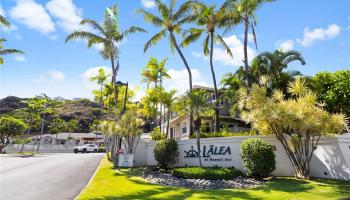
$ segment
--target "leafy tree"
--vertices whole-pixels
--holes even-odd
[[[279,90],[274,91],[272,97],[268,97],[266,87],[254,84],[249,92],[246,88],[241,88],[239,92],[239,102],[242,117],[246,122],[251,123],[253,128],[257,129],[262,134],[274,134],[281,143],[285,150],[292,164],[296,176],[300,178],[309,178],[310,168],[309,164],[320,139],[323,136],[341,133],[344,129],[346,125],[345,117],[341,114],[329,114],[316,100],[316,95],[305,86],[305,80],[298,79],[294,82],[290,83],[288,91],[292,96],[292,98],[286,99],[284,94]]]
[[[169,33],[169,43],[171,51],[173,52],[175,48],[182,60],[187,70],[189,78],[189,87],[192,92],[192,75],[191,70],[184,55],[181,50],[178,44],[174,33],[180,34],[182,29],[183,25],[194,20],[194,17],[190,15],[191,8],[193,4],[192,1],[187,1],[179,6],[177,10],[175,9],[176,5],[176,0],[171,0],[169,7],[160,0],[155,0],[155,3],[160,16],[157,16],[143,9],[137,11],[144,16],[144,20],[149,23],[158,28],[161,28],[161,31],[151,37],[151,39],[147,41],[144,47],[144,53],[152,46],[157,44],[161,39],[165,38]],[[190,132],[192,135],[192,128],[193,114],[191,111],[190,116]]]
[[[78,131],[80,129],[80,125],[78,120],[74,119],[69,120],[67,123],[66,121],[65,128],[68,133],[69,133],[66,139],[67,142],[69,140],[72,133]]]
[[[201,28],[191,28],[188,32],[188,34],[180,46],[186,46],[196,41],[205,33],[205,38],[202,45],[203,49],[204,55],[209,56],[210,66],[213,82],[214,88],[215,107],[215,132],[221,131],[220,130],[219,103],[218,98],[218,91],[215,73],[214,69],[213,60],[214,42],[218,43],[221,46],[226,50],[227,54],[233,57],[233,55],[230,49],[222,37],[218,34],[217,29],[222,28],[228,28],[237,25],[238,21],[228,10],[233,7],[233,0],[226,0],[219,9],[216,9],[216,6],[211,6],[203,4],[197,2],[194,7],[196,7],[194,16],[197,24]]]
[[[238,99],[237,98],[237,93],[239,89],[242,85],[244,85],[242,81],[236,73],[235,74],[231,73],[227,73],[226,75],[225,73],[220,82],[220,83],[222,86],[221,92],[223,93],[222,98],[228,101],[229,105],[231,105],[231,114],[234,115],[235,115],[236,109],[235,105],[236,105]]]
[[[116,166],[117,163],[116,155],[117,149],[115,149],[119,146],[118,142],[120,141],[121,136],[119,132],[117,132],[117,125],[115,121],[113,120],[102,120],[104,121],[100,121],[98,129],[101,131],[104,136],[106,150],[106,154],[109,161],[113,161],[115,164],[116,167],[117,165]]]
[[[67,125],[65,121],[63,119],[59,118],[56,118],[54,119],[50,122],[48,126],[48,130],[50,134],[55,134],[56,136],[56,144],[58,144],[57,139],[58,133],[61,133],[66,130]]]
[[[118,9],[116,4],[114,6],[107,8],[104,15],[103,23],[100,24],[93,20],[89,19],[85,19],[80,22],[81,25],[87,25],[91,27],[94,31],[90,32],[84,31],[76,31],[72,33],[66,38],[65,42],[77,39],[87,39],[89,49],[95,45],[104,45],[100,53],[104,59],[108,59],[111,61],[112,73],[112,85],[115,89],[116,79],[119,69],[119,61],[115,64],[119,57],[119,50],[116,44],[122,41],[128,35],[132,33],[139,32],[146,32],[145,30],[136,26],[132,26],[125,31],[120,31],[118,20]],[[115,105],[116,109],[118,109],[118,97],[117,90],[113,89]]]
[[[256,47],[257,49],[257,43],[255,29],[256,23],[257,25],[255,13],[258,8],[262,4],[266,2],[271,2],[274,0],[241,0],[235,4],[234,13],[235,17],[237,17],[243,22],[244,26],[244,68],[245,76],[248,86],[252,85],[251,84],[248,72],[249,72],[248,55],[248,35],[249,29],[251,29]]]
[[[6,42],[6,39],[2,38],[0,38],[0,65],[3,64],[4,64],[4,60],[2,56],[4,56],[10,54],[24,54],[24,52],[20,50],[14,49],[5,49],[3,43]]]
[[[106,74],[104,69],[102,68],[100,68],[98,72],[98,75],[94,76],[90,78],[90,81],[97,81],[97,82],[100,86],[100,102],[102,106],[103,104],[103,88],[104,84],[109,76],[110,76],[110,74]]]
[[[325,104],[325,109],[332,113],[340,113],[338,112],[344,113],[348,117],[350,117],[350,70],[343,70],[332,73],[328,72],[322,72],[318,73],[313,77],[311,79],[311,87],[313,91],[317,93],[317,99]]]
[[[0,153],[2,152],[4,148],[8,145],[13,137],[17,135],[23,134],[28,127],[28,125],[21,120],[10,116],[3,116],[1,117],[0,118]]]

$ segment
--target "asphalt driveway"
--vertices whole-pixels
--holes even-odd
[[[86,185],[92,176],[99,164],[105,154],[101,153],[77,154],[70,154],[44,154],[33,157],[29,157],[25,158],[5,155],[0,155],[0,200],[70,200],[75,198]]]

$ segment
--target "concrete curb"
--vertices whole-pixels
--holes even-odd
[[[106,157],[107,156],[104,156],[98,166],[94,173],[87,184],[86,185],[79,193],[74,199],[74,200],[78,200],[77,199],[81,194],[85,192],[86,188],[88,188],[88,186],[89,186],[96,175],[101,166],[103,161]]]

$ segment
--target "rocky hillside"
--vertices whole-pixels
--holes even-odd
[[[52,120],[59,117],[66,121],[71,119],[75,119],[79,121],[80,126],[80,130],[77,132],[90,132],[90,125],[94,120],[101,119],[106,112],[104,108],[103,108],[97,103],[91,101],[87,99],[83,99],[79,100],[60,100],[58,105],[54,107],[54,113],[48,116],[48,121]],[[0,115],[7,114],[13,114],[15,115],[23,111],[27,104],[28,98],[21,98],[10,96],[0,100]]]

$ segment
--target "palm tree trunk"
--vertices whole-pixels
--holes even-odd
[[[112,73],[112,88],[114,96],[116,111],[118,110],[118,94],[116,88],[115,89],[116,83],[116,78],[117,74],[116,74],[117,72],[116,71],[115,64],[113,56],[111,56]]]
[[[170,36],[173,43],[185,66],[188,72],[189,78],[190,93],[192,93],[193,86],[192,83],[192,75],[191,70],[181,50],[176,41],[176,39],[173,33],[174,32],[170,32]],[[191,107],[190,116],[190,136],[194,135],[193,134],[193,110]]]
[[[251,84],[248,72],[249,68],[248,61],[247,49],[248,41],[248,35],[249,23],[247,13],[244,20],[244,27],[245,25],[244,30],[244,62],[245,72],[245,76],[247,83],[248,87],[252,86],[251,85]]]
[[[100,90],[100,101],[102,108],[103,106],[103,83],[101,83]]]
[[[210,64],[213,81],[214,86],[215,100],[215,126],[214,130],[215,132],[219,132],[220,130],[220,121],[219,110],[218,93],[216,79],[213,63],[213,46],[214,40],[213,42],[214,32],[211,32],[210,35]]]
[[[197,143],[197,147],[198,155],[199,163],[200,167],[202,167],[201,156],[200,141],[200,134],[201,120],[199,116],[198,116],[195,121],[194,123],[195,125],[196,139]]]
[[[171,113],[170,109],[168,109],[167,118],[167,125],[166,134],[166,138],[168,138],[169,134],[169,130],[170,126],[169,128],[170,124],[170,113]]]
[[[44,129],[44,125],[46,116],[46,109],[45,107],[45,112],[42,119],[41,125],[41,129],[39,138],[38,145],[36,151],[36,153],[39,153],[39,151],[41,143],[43,133]]]

